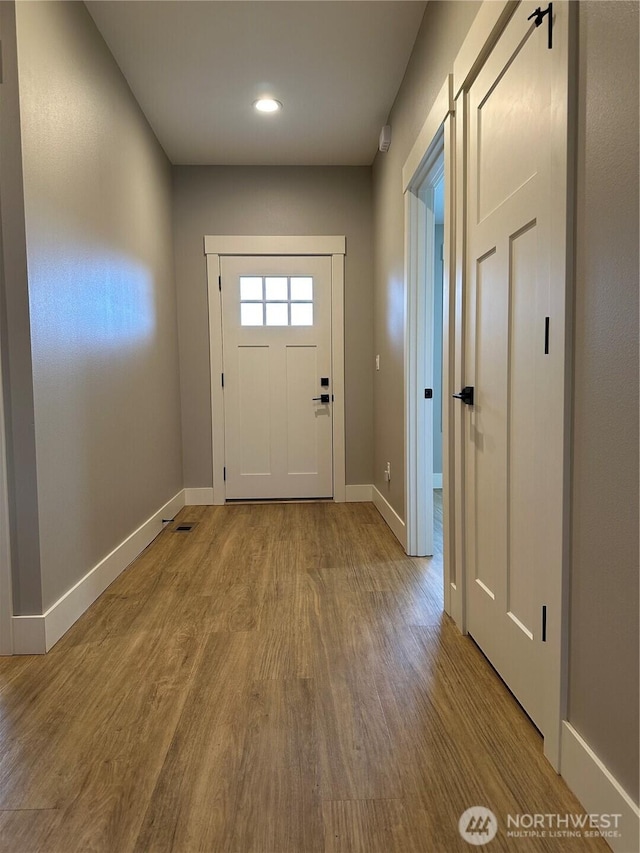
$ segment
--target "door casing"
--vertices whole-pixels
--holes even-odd
[[[3,373],[2,354],[0,346],[0,655],[13,655],[13,643],[12,620],[13,612],[11,562],[9,504],[8,480],[7,471],[7,447],[5,425],[5,403]],[[2,248],[1,221],[0,224],[0,285],[4,275]],[[0,335],[3,329],[0,323]]]
[[[6,431],[5,386],[5,367],[2,356],[2,340],[0,339],[0,655],[13,655],[13,634],[12,623],[13,611],[11,534],[10,529],[8,472],[8,452]],[[0,293],[4,293],[5,279],[2,219],[3,219],[2,200],[2,188],[0,184]],[[0,100],[0,131],[5,120],[6,109]],[[0,338],[6,325],[0,317]],[[4,175],[0,171],[0,179]]]
[[[224,435],[224,396],[221,379],[223,371],[223,346],[220,289],[220,257],[225,256],[267,256],[331,256],[331,312],[332,342],[331,346],[333,407],[333,502],[344,502],[346,497],[345,410],[344,379],[344,260],[347,239],[343,236],[249,236],[209,235],[204,237],[204,252],[206,257],[208,290],[211,384],[212,450],[213,505],[223,505],[226,499],[224,475],[225,458]]]
[[[425,347],[428,343],[424,336],[425,308],[420,296],[431,264],[425,240],[427,208],[423,194],[442,176],[433,166],[442,156],[445,191],[445,211],[443,265],[443,359],[442,364],[443,482],[444,609],[462,629],[462,592],[456,575],[453,499],[456,493],[456,449],[451,428],[453,413],[451,402],[452,376],[455,334],[455,284],[452,252],[454,247],[454,184],[452,167],[455,155],[455,119],[453,107],[453,75],[448,75],[403,168],[403,186],[405,202],[405,494],[408,555],[420,555],[434,553],[426,522],[430,484],[425,482],[423,457],[428,445],[424,432]]]

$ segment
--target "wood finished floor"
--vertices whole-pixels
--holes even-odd
[[[508,813],[581,812],[579,804],[544,759],[539,735],[470,639],[462,637],[442,611],[441,554],[431,559],[408,559],[372,504],[321,503],[185,508],[178,520],[199,522],[190,534],[165,530],[45,657],[0,658],[0,850],[21,853],[160,851],[222,853],[447,853],[472,849],[457,833],[458,816],[472,804],[491,807],[503,827]],[[502,829],[485,849],[507,851],[607,851],[602,840],[508,839]]]

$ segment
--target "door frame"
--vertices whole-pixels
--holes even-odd
[[[426,154],[417,175],[405,192],[406,249],[405,264],[406,273],[405,304],[405,488],[407,537],[406,548],[408,554],[414,556],[433,556],[433,401],[425,399],[421,390],[433,384],[435,225],[433,208],[435,186],[444,176],[444,141],[441,127]],[[444,491],[445,473],[443,469],[443,495]]]
[[[207,268],[211,394],[213,505],[225,505],[226,491],[224,477],[225,455],[224,428],[224,395],[221,378],[223,371],[223,338],[220,257],[227,256],[331,256],[331,349],[333,402],[332,406],[333,480],[333,502],[346,502],[345,409],[344,378],[344,259],[346,252],[346,236],[271,236],[209,235],[204,237],[204,250]]]
[[[7,423],[8,407],[6,366],[3,362],[3,334],[6,329],[6,317],[0,317],[0,655],[12,655],[14,651],[13,642],[13,599],[11,534],[9,504],[8,468],[9,464],[7,437]],[[6,212],[3,207],[4,186],[0,182],[0,297],[2,301],[0,312],[4,312],[5,308],[3,295],[5,290],[4,241],[3,216]],[[0,147],[4,150],[5,145],[2,135],[3,126],[6,127],[7,109],[0,100]],[[0,174],[0,178],[4,179],[4,174]]]
[[[456,558],[454,496],[462,490],[460,457],[461,447],[453,440],[452,421],[454,414],[451,404],[455,350],[459,340],[456,335],[455,240],[455,186],[453,166],[455,162],[455,107],[453,99],[453,75],[449,74],[445,80],[403,168],[403,188],[405,199],[405,485],[407,540],[407,554],[420,555],[433,553],[432,538],[426,524],[428,495],[425,474],[424,396],[425,376],[425,323],[430,319],[423,293],[427,271],[434,262],[425,237],[428,211],[423,194],[443,175],[445,184],[445,205],[443,275],[442,449],[444,601],[445,610],[463,631],[463,589],[458,580],[460,573]],[[444,164],[441,172],[433,168],[442,155]]]
[[[1,354],[0,355],[0,655],[13,655],[13,642],[12,619],[13,615],[10,534],[8,485],[7,466],[7,450],[5,426],[5,414]]]
[[[13,613],[12,572],[8,479],[8,462],[6,432],[6,418],[3,368],[2,359],[2,348],[0,344],[0,655],[13,655]],[[1,210],[0,212],[0,287],[4,286],[4,267],[2,243]],[[0,336],[3,326],[0,322]]]

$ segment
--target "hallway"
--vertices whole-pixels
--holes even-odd
[[[431,559],[408,559],[372,504],[324,503],[185,508],[177,521],[197,523],[190,532],[164,531],[100,598],[47,656],[0,659],[0,850],[21,853],[160,851],[223,853],[415,853],[451,853],[470,849],[457,832],[458,817],[471,805],[486,805],[497,814],[500,830],[487,850],[566,851],[608,850],[603,840],[507,839],[506,814],[582,812],[578,802],[542,756],[542,740],[471,640],[461,637],[442,609],[441,554]]]

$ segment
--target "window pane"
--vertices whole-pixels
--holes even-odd
[[[266,308],[266,324],[269,326],[288,326],[288,305],[285,303],[267,303]]]
[[[312,301],[313,297],[313,281],[312,277],[291,277],[291,301]]]
[[[263,312],[263,303],[241,303],[241,326],[260,326],[264,325]]]
[[[266,277],[266,300],[271,301],[288,301],[287,277]]]
[[[240,295],[242,301],[258,301],[263,299],[262,290],[262,277],[250,277],[242,276],[240,279]]]
[[[313,326],[313,303],[291,303],[291,326]]]

